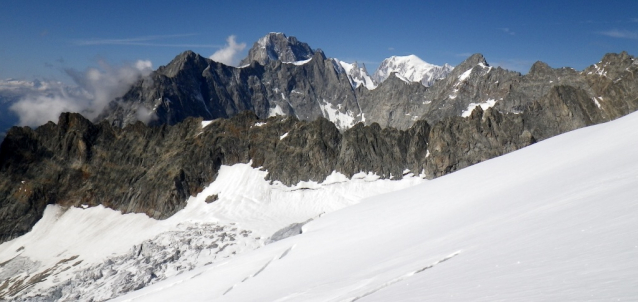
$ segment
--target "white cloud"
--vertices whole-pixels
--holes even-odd
[[[501,28],[501,30],[505,33],[513,36],[514,34],[515,36],[515,32],[512,31],[508,28]]]
[[[136,112],[136,118],[146,124],[147,124],[151,121],[156,119],[158,117],[157,116],[154,111],[151,110],[143,106],[138,106]]]
[[[24,98],[11,106],[10,110],[14,111],[19,117],[19,125],[37,126],[45,123],[49,121],[57,122],[60,113],[65,112],[79,112],[82,108],[80,101],[76,98],[70,98],[61,94],[62,95],[32,95]]]
[[[20,100],[13,104],[10,108],[20,119],[19,125],[26,126],[38,126],[49,121],[57,122],[60,112],[79,112],[89,119],[95,119],[112,100],[125,94],[137,80],[150,74],[152,70],[152,62],[140,60],[131,64],[116,66],[112,66],[104,62],[99,62],[100,68],[89,68],[83,72],[71,69],[65,70],[77,85],[77,87],[60,87],[56,90],[39,91],[34,89],[25,94]],[[147,122],[151,117],[144,117]]]
[[[613,30],[598,32],[599,34],[615,38],[634,39],[638,39],[638,32],[634,32],[626,30],[611,29]]]
[[[237,44],[235,40],[236,36],[232,35],[227,38],[227,44],[222,48],[212,54],[209,58],[213,60],[227,65],[233,66],[238,63],[238,59],[236,59],[236,55],[240,52],[246,47],[246,43],[241,43]]]

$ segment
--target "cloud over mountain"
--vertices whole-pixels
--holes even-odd
[[[228,65],[233,66],[237,64],[238,60],[236,56],[246,47],[246,43],[236,43],[236,35],[232,35],[227,38],[227,44],[222,48],[212,54],[209,58],[215,61]]]
[[[139,60],[133,63],[114,66],[100,60],[98,68],[89,68],[84,71],[69,69],[65,70],[78,87],[61,86],[52,90],[43,90],[33,89],[28,91],[16,102],[10,108],[19,118],[19,125],[26,126],[37,126],[50,121],[57,121],[61,112],[78,112],[92,119],[98,116],[110,101],[126,93],[130,86],[141,77],[147,76],[152,70],[152,63],[147,60]]]

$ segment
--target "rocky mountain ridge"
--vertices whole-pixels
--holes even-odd
[[[264,65],[254,59],[250,65],[237,68],[218,63],[191,52],[182,53],[166,66],[162,66],[148,77],[139,81],[121,98],[113,102],[100,117],[120,127],[134,122],[146,113],[154,117],[150,125],[175,124],[190,116],[211,120],[217,118],[227,118],[246,110],[254,111],[261,119],[276,115],[294,116],[302,120],[312,121],[321,116],[336,124],[341,132],[359,122],[369,125],[376,122],[382,127],[391,127],[406,130],[421,118],[433,123],[449,116],[468,116],[477,105],[485,109],[494,106],[503,112],[518,113],[528,104],[543,97],[555,86],[567,85],[583,89],[592,100],[603,96],[591,87],[605,75],[601,68],[615,58],[606,58],[582,72],[567,68],[554,69],[538,61],[526,75],[490,66],[481,54],[474,54],[450,71],[445,78],[439,78],[429,87],[408,81],[397,73],[391,73],[377,87],[364,68],[326,57],[322,50],[315,50],[309,59],[291,62],[269,59]],[[261,40],[268,41],[273,39],[283,46],[276,48],[283,53],[271,57],[284,57],[286,53],[292,53],[293,45],[312,50],[305,44],[281,34],[269,34]],[[303,50],[304,56],[295,56],[294,60],[306,58],[311,52]],[[623,62],[624,69],[629,68],[633,61]],[[258,41],[253,50],[263,49]]]
[[[388,95],[383,89],[379,90],[365,68],[326,57],[321,50],[313,50],[306,44],[280,33],[270,33],[256,42],[241,68],[231,67],[202,57],[190,51],[182,53],[167,65],[161,67],[148,77],[139,81],[121,98],[113,102],[98,119],[107,119],[120,127],[140,119],[140,115],[150,114],[153,118],[151,124],[174,124],[190,116],[199,116],[205,119],[226,118],[245,110],[251,110],[261,118],[277,115],[292,115],[304,120],[313,120],[321,116],[337,124],[341,131],[361,121],[366,123],[379,122],[383,127],[390,126],[406,130],[414,121],[413,116],[401,116],[389,111],[384,119],[392,123],[385,124],[380,120],[366,120],[365,115],[371,112],[361,112],[360,103],[377,104],[366,107],[372,109],[390,101],[412,107],[417,106],[416,100],[424,99],[426,87],[410,88],[414,93],[408,98],[400,94]],[[399,74],[389,78],[401,78]]]
[[[166,218],[182,208],[186,199],[214,180],[220,166],[251,162],[254,167],[262,167],[269,172],[268,178],[289,185],[308,180],[321,181],[335,170],[349,177],[359,172],[372,172],[384,178],[401,178],[406,169],[432,179],[567,131],[613,119],[638,109],[638,62],[626,53],[606,55],[602,61],[580,73],[570,69],[550,69],[541,63],[535,64],[531,73],[525,76],[488,66],[481,56],[474,56],[441,83],[458,88],[457,97],[483,91],[502,94],[504,100],[522,97],[513,105],[505,108],[502,102],[484,110],[482,106],[474,106],[466,118],[455,115],[442,116],[432,123],[421,119],[405,130],[360,123],[343,131],[322,116],[313,121],[305,121],[292,116],[271,117],[265,121],[253,113],[242,113],[228,119],[217,119],[202,129],[201,118],[187,118],[178,124],[148,127],[140,122],[120,128],[105,120],[95,125],[78,114],[63,114],[57,124],[49,123],[34,130],[27,127],[11,129],[0,147],[0,240],[6,241],[27,232],[40,217],[45,206],[52,203],[73,206],[100,204],[124,212],[144,213],[155,218]],[[401,93],[396,86],[420,89],[399,79],[390,79],[375,89],[387,93]],[[159,68],[165,74],[179,74],[186,69]],[[557,79],[558,83],[548,88],[532,85]],[[496,83],[488,81],[495,76],[508,81]],[[198,60],[184,60],[182,64],[197,64]],[[316,53],[314,59],[331,65]],[[361,109],[365,109],[375,104],[361,103]],[[210,62],[201,60],[202,65],[209,66]],[[530,95],[541,95],[536,99],[529,99]]]

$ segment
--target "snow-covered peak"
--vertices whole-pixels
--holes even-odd
[[[424,61],[415,55],[409,55],[407,56],[393,56],[384,60],[376,71],[372,77],[377,83],[383,82],[393,72],[412,82],[420,82],[427,87],[432,85],[436,80],[444,78],[455,68],[447,64],[440,66],[431,64]]]
[[[282,33],[277,33],[271,32],[258,40],[249,51],[248,56],[240,62],[239,66],[247,65],[254,61],[256,61],[263,65],[267,64],[269,61],[296,62],[309,59],[314,55],[314,50],[307,44],[299,41],[293,36],[287,36]]]
[[[369,90],[375,89],[377,86],[373,80],[368,73],[365,65],[359,66],[357,62],[349,63],[335,59],[342,68],[347,75],[353,87],[356,88],[362,85]]]
[[[281,38],[284,39],[288,39],[288,38],[284,33],[278,32],[271,32],[266,35],[258,40],[257,42],[259,45],[259,46],[264,48],[270,44],[269,41],[275,39]]]

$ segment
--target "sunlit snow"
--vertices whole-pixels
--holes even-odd
[[[335,59],[344,70],[348,76],[350,81],[353,87],[356,88],[362,85],[369,90],[373,90],[377,87],[376,85],[363,67],[359,68],[356,63],[349,63]]]
[[[313,59],[311,58],[309,59],[303,60],[291,62],[281,62],[284,63],[289,64],[293,64],[298,66],[303,65],[311,61]]]
[[[354,114],[350,111],[342,112],[339,109],[341,108],[334,108],[332,104],[327,102],[324,98],[319,104],[324,117],[334,123],[340,130],[344,130],[352,127],[356,123]]]
[[[285,115],[285,114],[282,108],[277,104],[276,104],[275,108],[269,108],[269,117],[271,117],[281,115]]]
[[[638,227],[638,184],[638,113],[614,121],[574,131],[405,190],[370,198],[366,201],[320,217],[303,226],[303,233],[237,256],[222,264],[207,266],[166,280],[122,297],[118,301],[502,301],[634,301],[638,299],[638,246],[636,234]]]
[[[471,68],[461,74],[458,78],[459,82],[465,81],[471,74],[471,73],[473,69]]]
[[[212,124],[212,121],[202,121],[201,123],[201,127],[203,128],[207,127],[211,122]]]
[[[126,285],[131,273],[141,274],[138,278],[147,278],[150,273],[130,266],[135,262],[137,253],[130,253],[132,249],[149,240],[154,240],[156,244],[165,244],[167,248],[182,244],[184,236],[199,232],[203,236],[234,236],[234,246],[202,250],[188,250],[188,246],[180,248],[182,256],[162,264],[162,275],[156,269],[155,276],[167,276],[210,263],[216,263],[228,257],[259,247],[275,232],[291,224],[307,221],[336,210],[358,203],[363,198],[408,187],[426,181],[408,174],[402,181],[380,180],[378,176],[361,173],[350,179],[339,173],[333,172],[324,182],[303,182],[291,187],[285,186],[278,182],[271,184],[265,179],[267,172],[253,168],[248,164],[239,164],[232,166],[222,166],[216,180],[195,197],[189,199],[185,208],[166,220],[154,220],[143,214],[124,214],[101,206],[88,208],[64,208],[52,205],[47,207],[42,218],[28,234],[0,245],[0,263],[9,263],[0,267],[0,280],[10,278],[26,278],[53,268],[56,276],[34,284],[25,292],[30,295],[40,294],[68,280],[88,279],[81,284],[86,288],[65,288],[65,291],[82,292],[85,299],[94,298],[99,300],[111,297],[114,291]],[[205,231],[211,226],[216,229],[225,228],[224,234]],[[217,195],[219,199],[211,203],[206,202],[207,196]],[[243,232],[249,232],[250,236],[242,236]],[[101,271],[110,271],[102,277]]]
[[[406,56],[393,56],[384,60],[379,67],[373,76],[378,82],[382,82],[390,76],[394,72],[400,75],[403,80],[410,82],[420,82],[424,85],[427,86],[431,85],[434,81],[446,77],[448,73],[452,71],[453,67],[446,64],[443,66],[439,66],[428,63],[424,61],[415,55],[408,55]]]
[[[481,103],[470,103],[465,111],[462,112],[461,116],[464,117],[469,117],[474,109],[478,106],[479,106],[484,110],[485,110],[492,107],[496,104],[496,100],[494,99],[489,99],[485,102]]]

